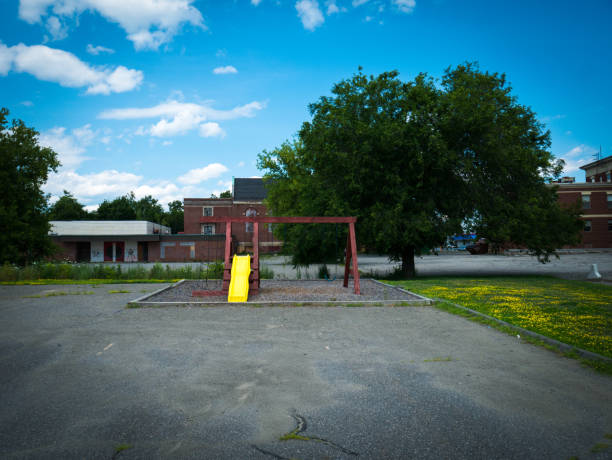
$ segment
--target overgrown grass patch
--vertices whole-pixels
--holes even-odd
[[[223,263],[218,261],[207,264],[189,265],[175,267],[158,263],[149,268],[139,264],[129,265],[61,263],[37,263],[22,267],[15,266],[6,263],[0,267],[0,284],[59,284],[63,281],[68,281],[72,284],[79,281],[90,283],[94,280],[111,280],[115,282],[150,282],[186,279],[221,279],[223,275]],[[50,283],[49,280],[53,280],[58,283]]]
[[[612,286],[540,276],[522,276],[520,277],[443,277],[396,281],[392,280],[384,282],[400,286],[410,291],[432,298],[443,299],[463,306],[576,347],[591,351],[612,358]],[[465,312],[453,311],[447,303],[443,309],[466,316]]]

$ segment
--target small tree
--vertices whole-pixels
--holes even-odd
[[[98,206],[97,215],[99,220],[136,220],[135,201],[133,193],[120,197],[119,197],[111,201],[105,200]]]
[[[70,193],[68,191],[64,190],[62,197],[49,208],[49,220],[81,220],[86,219],[90,216],[82,204]]]
[[[161,223],[165,213],[162,206],[159,204],[158,200],[149,195],[148,195],[137,201],[132,200],[137,220],[144,220],[157,223]],[[132,192],[131,196],[134,196]]]
[[[184,216],[183,203],[179,200],[175,200],[175,201],[168,203],[169,212],[165,213],[164,217],[163,224],[171,228],[172,233],[176,233],[184,231]]]
[[[47,196],[43,194],[41,187],[47,180],[50,171],[56,171],[60,164],[53,149],[39,146],[37,138],[38,134],[33,128],[28,128],[22,120],[13,120],[9,128],[7,118],[9,111],[4,107],[0,111],[0,182],[2,186],[0,197],[0,261],[22,264],[37,260],[49,254],[52,250],[52,245],[48,236],[49,228],[47,213]]]

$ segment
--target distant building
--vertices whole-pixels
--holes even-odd
[[[50,233],[52,240],[62,248],[62,258],[80,262],[125,262],[148,261],[155,253],[159,253],[160,238],[164,235],[170,235],[170,228],[159,224],[145,221],[50,221],[51,227]]]
[[[78,262],[167,262],[224,260],[225,224],[212,224],[199,222],[202,216],[258,216],[267,214],[263,201],[267,196],[262,179],[252,178],[237,178],[234,182],[233,198],[184,198],[184,232],[179,234],[171,234],[170,228],[159,224],[145,221],[52,221],[50,235],[52,239],[61,249],[58,257]],[[232,253],[252,251],[253,223],[236,224],[232,225]],[[275,239],[271,224],[259,228],[259,247],[261,253],[279,251],[283,243]]]
[[[582,231],[582,242],[574,247],[579,248],[612,248],[612,183],[609,182],[605,183],[601,182],[595,183],[558,184],[558,190],[557,190],[559,202],[563,204],[571,204],[579,202],[582,209],[581,217],[584,222],[584,228]]]
[[[603,182],[608,183],[612,183],[612,156],[607,157],[588,164],[582,166],[579,168],[585,170],[586,183],[599,183]]]
[[[184,230],[187,234],[220,235],[225,236],[225,223],[201,223],[201,217],[208,216],[224,217],[255,216],[266,215],[267,209],[263,202],[267,195],[262,178],[236,178],[234,181],[232,198],[184,198]],[[238,224],[234,223],[232,229],[233,252],[252,251],[253,223]],[[260,252],[274,252],[280,250],[282,242],[274,238],[271,223],[259,229],[259,242]]]
[[[565,177],[562,177],[558,180],[557,181],[553,181],[553,183],[575,183],[575,177],[563,176]]]

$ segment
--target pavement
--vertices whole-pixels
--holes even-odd
[[[194,459],[262,459],[447,458],[610,459],[612,427],[612,378],[515,337],[430,307],[306,307],[124,308],[127,302],[161,285],[0,286],[0,458],[125,459],[177,458]]]
[[[597,264],[600,274],[607,280],[612,283],[612,251],[589,251],[561,253],[558,258],[552,257],[549,263],[543,264],[534,257],[525,254],[505,255],[471,255],[465,251],[435,255],[427,255],[415,258],[415,266],[419,276],[456,276],[460,275],[473,276],[498,275],[549,275],[568,279],[585,280],[593,264]],[[288,256],[265,256],[260,259],[261,268],[272,269],[275,278],[288,279],[317,279],[320,264],[313,264],[307,267],[293,267]],[[360,271],[367,275],[384,276],[400,265],[396,262],[390,262],[387,256],[361,254],[358,258],[358,264]],[[331,277],[342,278],[344,273],[344,265],[328,265]],[[164,264],[176,267],[191,265],[195,268],[201,263],[180,262]],[[142,263],[147,268],[153,267],[154,263]],[[122,263],[123,268],[134,264]]]

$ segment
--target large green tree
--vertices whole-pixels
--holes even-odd
[[[146,196],[136,201],[131,194],[137,220],[144,220],[157,223],[161,223],[165,213],[162,206],[159,204],[158,200],[149,195]]]
[[[37,260],[49,254],[52,250],[52,245],[48,236],[49,226],[47,215],[47,197],[40,188],[47,180],[50,171],[56,171],[60,164],[53,149],[39,146],[37,138],[38,133],[20,120],[13,120],[10,126],[7,118],[10,112],[3,107],[0,111],[0,182],[2,189],[0,196],[0,261],[22,264]]]
[[[519,105],[502,75],[482,73],[474,63],[447,70],[440,83],[422,74],[409,82],[401,82],[396,71],[368,77],[361,72],[333,86],[332,95],[323,97],[309,106],[313,119],[303,124],[296,141],[259,155],[258,167],[266,172],[270,211],[280,215],[354,215],[359,217],[357,228],[359,243],[401,261],[404,275],[414,276],[414,255],[421,250],[442,244],[449,235],[472,229],[496,244],[511,242],[526,247],[545,260],[558,247],[575,241],[580,225],[575,211],[560,209],[554,191],[546,185],[547,180],[560,174],[562,165],[555,161],[549,150],[550,136],[529,108]],[[307,263],[322,258],[331,251],[329,232],[296,226],[282,231],[296,263]]]
[[[165,213],[163,224],[170,227],[173,234],[184,231],[184,213],[183,204],[180,200],[176,200],[168,203],[169,212]]]
[[[132,193],[127,195],[116,198],[113,200],[104,200],[99,206],[97,212],[97,218],[100,220],[136,220],[136,215],[134,195]]]
[[[89,214],[84,208],[83,204],[79,203],[77,199],[72,194],[65,190],[64,191],[63,196],[58,199],[49,209],[49,213],[48,215],[50,220],[83,220],[88,218]]]

